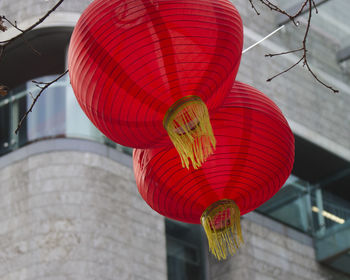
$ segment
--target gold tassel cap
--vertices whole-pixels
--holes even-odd
[[[244,243],[241,230],[240,221],[240,210],[236,203],[232,200],[224,199],[216,202],[209,206],[203,213],[201,217],[201,223],[205,230],[208,239],[209,249],[214,256],[219,260],[227,258],[228,254],[233,255],[242,243]]]
[[[191,160],[194,169],[198,169],[214,151],[216,146],[216,142],[211,125],[208,110],[206,104],[197,96],[187,96],[182,98],[170,107],[165,116],[163,122],[164,127],[167,131],[169,136],[180,156],[183,167],[189,168],[189,160]]]

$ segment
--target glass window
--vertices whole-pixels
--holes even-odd
[[[31,142],[41,139],[56,137],[68,137],[88,139],[102,143],[130,155],[132,154],[132,149],[115,143],[103,135],[90,121],[81,109],[75,97],[67,76],[61,80],[51,85],[40,97],[31,112],[22,124],[18,134],[14,134],[20,120],[32,104],[34,98],[41,90],[30,81],[10,91],[6,97],[0,99],[0,155],[4,154]],[[56,75],[37,78],[38,81],[45,82],[52,81]]]
[[[168,278],[170,280],[205,280],[205,255],[201,227],[198,225],[186,224],[170,220],[166,220],[166,238],[167,256]]]
[[[53,136],[65,135],[65,126],[66,122],[65,109],[65,90],[66,86],[59,81],[51,86],[41,95],[27,119],[27,126],[28,140],[33,141],[37,139]],[[32,103],[32,96],[36,96],[40,89],[33,87],[33,83],[29,82],[27,84],[27,91],[32,93],[27,95],[27,108],[28,110]],[[55,77],[48,76],[37,79],[43,82],[50,81]]]
[[[13,114],[12,112],[13,126],[14,128],[12,132],[12,136],[16,138],[17,146],[18,147],[22,146],[28,142],[27,131],[27,119],[24,120],[19,131],[17,135],[15,135],[14,131],[15,131],[21,118],[22,118],[25,113],[27,109],[27,99],[26,95],[24,95],[22,90],[22,95],[17,97],[13,103]]]
[[[0,100],[0,154],[3,154],[17,148],[22,143],[27,143],[26,130],[26,121],[23,122],[21,131],[20,129],[18,133],[19,134],[15,134],[20,119],[26,110],[26,99],[24,95],[23,91],[25,87],[23,86],[9,92],[8,95]]]
[[[293,174],[294,180],[290,180],[286,182],[282,189],[274,196],[256,210],[261,213],[297,229],[307,233],[312,234],[311,207],[310,194],[310,190],[311,186],[307,182],[300,180],[296,180]]]
[[[83,112],[74,95],[73,90],[71,86],[67,86],[66,89],[67,94],[66,105],[66,116],[67,120],[66,135],[69,137],[74,137],[92,139],[99,142],[103,142],[104,138],[103,134],[96,128]]]
[[[4,98],[0,99],[0,155],[7,152],[10,148],[10,121],[9,123],[10,115],[10,111],[9,98]]]

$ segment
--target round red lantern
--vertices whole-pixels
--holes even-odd
[[[241,215],[253,210],[272,197],[282,186],[291,172],[294,159],[294,138],[286,120],[279,109],[272,101],[259,91],[245,84],[236,82],[225,102],[213,115],[211,121],[217,141],[217,149],[198,170],[181,168],[181,163],[174,148],[140,149],[135,149],[133,158],[136,181],[140,193],[144,200],[157,212],[170,218],[189,223],[201,223],[204,227],[208,238],[210,251],[219,259],[226,258],[228,253],[233,254],[242,240],[239,219]]]
[[[179,152],[183,163],[188,167],[190,158],[194,167],[198,167],[215,148],[215,141],[209,119],[209,113],[218,107],[233,84],[239,66],[243,41],[243,31],[241,19],[235,7],[227,0],[96,0],[84,11],[73,32],[68,53],[69,72],[72,86],[80,106],[97,128],[112,140],[123,145],[140,148],[160,147],[170,144],[169,136]]]

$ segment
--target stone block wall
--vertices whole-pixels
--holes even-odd
[[[301,64],[288,72],[270,82],[266,82],[267,79],[282,71],[295,63],[301,55],[296,54],[266,58],[264,54],[286,51],[300,47],[303,39],[307,19],[304,15],[300,19],[300,27],[295,27],[292,23],[287,24],[284,30],[280,31],[264,42],[243,55],[237,79],[247,83],[261,90],[276,102],[291,123],[298,125],[292,127],[295,133],[306,138],[310,141],[320,144],[320,138],[324,138],[328,144],[323,146],[327,149],[336,152],[335,146],[340,145],[347,151],[347,155],[338,151],[339,155],[349,159],[350,141],[350,131],[348,127],[350,120],[349,106],[350,102],[350,77],[336,61],[336,52],[340,47],[339,42],[334,39],[317,24],[311,26],[308,38],[309,62],[312,68],[319,78],[328,84],[338,89],[339,93],[335,94],[317,82]],[[247,0],[242,0],[233,1],[241,14],[245,28],[245,47],[248,47],[277,28],[276,19],[277,13],[272,12],[255,2],[261,16],[257,16]],[[302,127],[303,131],[297,128]],[[314,14],[314,18],[319,16]]]
[[[133,173],[130,168],[111,160],[95,154],[67,151],[65,152],[51,152],[32,156],[10,165],[0,170],[0,280],[36,280],[40,279],[53,280],[83,279],[88,280],[142,279],[166,280],[166,257],[164,221],[162,217],[150,209],[139,196],[133,177]]]
[[[225,261],[220,262],[209,256],[210,264],[210,280],[232,280],[236,279],[247,280],[324,280],[349,280],[350,278],[319,264],[315,259],[315,255],[313,247],[300,241],[294,239],[258,223],[245,218],[242,222],[242,227],[245,243],[236,255]],[[283,227],[282,231],[287,232],[288,228],[279,224],[278,228]],[[258,217],[258,219],[268,219],[264,217]]]
[[[6,15],[6,17],[14,21],[15,19],[20,25],[24,20],[32,19],[34,24],[36,17],[40,18],[42,16],[56,4],[59,0],[22,0],[16,1],[16,5],[13,0],[2,0],[0,4],[1,15],[2,14]],[[93,0],[81,0],[69,1],[65,0],[56,11],[58,12],[75,13],[81,13]]]
[[[38,142],[2,157],[0,176],[0,280],[34,280],[38,279],[53,280],[84,280],[146,279],[166,280],[167,276],[164,218],[150,209],[140,197],[137,191],[129,161],[125,165],[107,155],[112,151],[99,150],[99,155],[91,152],[66,150],[58,151],[64,147],[52,140]],[[350,278],[317,263],[311,238],[257,213],[250,213],[242,219],[242,227],[245,243],[236,255],[225,261],[216,261],[207,251],[209,262],[207,280],[231,280],[235,279],[264,280],[315,280],[349,280]],[[40,154],[34,154],[37,149],[42,150]],[[114,158],[118,156],[118,152],[114,152]],[[6,165],[4,161],[13,161]]]
[[[166,258],[164,221],[162,217],[150,210],[138,195],[131,169],[102,156],[87,152],[61,151],[33,155],[0,169],[0,280],[28,280],[45,279],[49,280],[78,279],[90,280],[139,279],[166,279]],[[300,66],[267,84],[266,79],[285,69],[297,61],[298,55],[292,55],[265,59],[264,54],[288,50],[300,46],[306,21],[301,19],[301,25],[298,29],[288,24],[285,30],[243,55],[237,79],[256,87],[274,100],[294,126],[294,132],[317,143],[321,137],[348,151],[350,150],[349,110],[350,98],[350,78],[336,62],[335,55],[340,46],[317,26],[312,27],[309,38],[310,62],[317,76],[341,91],[336,95],[315,81],[307,71]],[[246,244],[237,255],[224,262],[218,263],[210,257],[209,280],[245,279],[250,280],[333,279],[349,279],[318,264],[315,260],[313,248],[246,218],[243,223]],[[274,14],[257,4],[261,15],[257,16],[247,0],[235,0],[234,2],[241,14],[245,28],[245,48],[277,28]],[[0,0],[0,12],[12,20],[34,22],[58,1],[52,0]],[[64,14],[81,13],[91,0],[66,0],[56,13]],[[331,145],[326,145],[329,150],[336,149]]]
[[[285,29],[243,55],[241,65],[237,79],[247,83],[261,90],[273,99],[293,124],[294,132],[318,144],[322,145],[344,157],[350,160],[350,131],[348,127],[350,120],[350,113],[348,108],[350,103],[350,76],[336,61],[336,52],[341,47],[339,41],[317,24],[311,26],[308,42],[309,60],[311,66],[320,79],[340,90],[340,94],[334,94],[315,80],[301,65],[267,84],[266,79],[286,69],[298,60],[299,54],[294,54],[272,58],[265,58],[264,54],[290,50],[300,47],[304,33],[306,22],[306,16],[299,18],[300,26],[296,27],[292,24],[287,24]],[[270,11],[256,1],[254,1],[260,13],[259,17],[251,7],[248,0],[235,0],[234,2],[242,17],[245,28],[245,47],[248,47],[277,28],[276,21],[277,14]],[[12,0],[1,0],[0,5],[0,11],[10,19],[15,20],[20,24],[22,22],[33,23],[58,1],[52,0],[20,0],[14,5]],[[80,14],[92,0],[80,0],[70,1],[66,0],[50,18],[59,20],[65,17],[71,19],[70,24],[75,22]]]
[[[243,55],[241,65],[237,79],[256,87],[272,98],[282,110],[287,117],[293,124],[294,132],[315,142],[323,145],[350,160],[350,131],[348,127],[350,120],[350,113],[348,108],[350,103],[350,77],[336,61],[336,52],[340,47],[340,43],[332,35],[324,31],[323,27],[316,24],[311,26],[308,42],[309,60],[311,66],[320,79],[340,90],[340,94],[334,94],[315,80],[301,65],[267,84],[266,79],[286,69],[298,60],[299,54],[294,54],[272,58],[264,58],[265,54],[288,50],[300,47],[304,33],[307,17],[303,16],[299,20],[301,24],[298,28],[291,24],[287,24],[285,29]],[[245,47],[248,47],[277,28],[276,21],[277,14],[270,11],[256,1],[254,1],[260,13],[259,17],[251,7],[248,0],[235,0],[234,2],[242,17],[245,28]],[[26,21],[34,22],[37,18],[41,16],[57,2],[53,0],[20,0],[14,5],[12,0],[2,0],[0,4],[0,11],[10,19],[15,20],[19,23]],[[51,17],[60,14],[60,18],[66,14],[67,18],[71,17],[73,22],[77,19],[75,15],[79,15],[92,0],[80,0],[70,1],[66,0]],[[338,146],[346,150],[346,155],[337,149]],[[325,138],[321,142],[320,137]]]

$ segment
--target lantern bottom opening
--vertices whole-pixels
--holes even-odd
[[[190,160],[194,169],[198,169],[214,151],[216,146],[216,142],[210,121],[209,114],[206,104],[197,96],[187,96],[180,99],[171,106],[164,117],[163,124],[171,140],[179,154],[183,167],[189,168]]]
[[[233,255],[243,242],[244,243],[241,230],[240,221],[240,210],[236,203],[232,200],[224,199],[216,202],[209,206],[203,213],[201,217],[201,223],[207,235],[209,245],[209,249],[214,256],[219,260],[227,258],[228,254]]]

